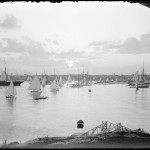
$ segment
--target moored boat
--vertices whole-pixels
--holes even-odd
[[[9,86],[11,81],[0,81],[0,86]],[[16,80],[18,81],[13,81],[14,86],[19,86],[25,81],[21,80]]]
[[[34,100],[36,100],[47,99],[49,97],[35,97]]]
[[[52,83],[50,87],[50,89],[55,91],[59,91],[59,86],[57,76],[54,81]]]
[[[31,93],[41,93],[41,87],[39,79],[37,76],[38,75],[36,75],[33,80],[31,84],[28,88],[28,90],[31,90]]]
[[[14,86],[12,81],[11,81],[9,86],[6,91],[6,98],[15,98],[16,92],[16,90]]]
[[[135,89],[142,88],[149,88],[150,84],[150,81],[147,81],[146,76],[146,74],[144,72],[144,67],[143,65],[143,69],[140,75],[139,75],[138,71],[136,72],[135,73],[132,79],[129,83],[130,88],[137,88]]]
[[[1,76],[0,85],[1,86],[9,86],[10,84],[12,79],[10,79],[11,77],[7,74],[6,67],[6,63],[5,65],[5,69],[2,74]],[[14,86],[20,86],[22,82],[23,83],[25,81],[22,80],[14,80],[12,81]]]
[[[44,77],[42,81],[43,92],[43,96],[36,97],[33,99],[38,100],[43,99],[47,99],[49,97],[45,97],[44,94],[44,89],[46,85],[46,77]]]

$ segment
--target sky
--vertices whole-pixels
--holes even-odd
[[[5,60],[8,73],[19,74],[40,74],[44,73],[49,74],[76,74],[81,73],[84,69],[84,72],[89,72],[89,74],[98,75],[106,74],[110,75],[114,74],[131,74],[137,71],[141,72],[143,65],[147,74],[150,74],[150,8],[149,8],[138,3],[120,2],[73,2],[69,2],[64,2],[58,3],[42,2],[38,3],[34,2],[10,2],[0,3],[0,72],[4,71],[4,58]]]

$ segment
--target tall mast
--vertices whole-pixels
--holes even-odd
[[[88,67],[87,70],[87,81],[89,76],[88,75]]]
[[[6,72],[6,66],[5,57],[4,59],[5,69],[5,74]]]
[[[142,75],[142,79],[144,83],[144,60],[143,62],[143,66]]]
[[[84,81],[85,83],[84,79],[85,75],[84,74],[84,65],[83,68],[83,85],[85,84]]]
[[[143,76],[144,74],[144,60],[143,62]]]
[[[4,59],[5,69],[4,73],[5,71],[5,81],[7,81],[7,77],[6,66],[5,57]]]
[[[55,67],[54,69],[54,76],[55,74]]]
[[[79,84],[79,67],[78,69],[78,86]]]

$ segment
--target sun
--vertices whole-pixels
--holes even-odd
[[[70,60],[66,60],[66,63],[70,69],[71,68],[74,66],[74,61]]]

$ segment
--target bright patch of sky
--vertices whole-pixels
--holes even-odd
[[[0,3],[0,45],[1,63],[0,67],[3,68],[3,60],[5,56],[7,65],[12,73],[14,69],[20,68],[21,73],[31,72],[33,74],[38,72],[40,74],[44,68],[49,74],[53,73],[54,66],[56,69],[58,74],[73,73],[77,73],[77,68],[88,68],[91,74],[109,74],[114,73],[122,74],[120,73],[130,74],[134,72],[138,69],[140,70],[144,61],[147,73],[150,73],[150,62],[149,58],[150,54],[150,10],[149,8],[137,3],[119,2],[66,2],[58,3],[42,2],[38,3],[34,2],[12,2]],[[29,64],[31,64],[29,68]]]

